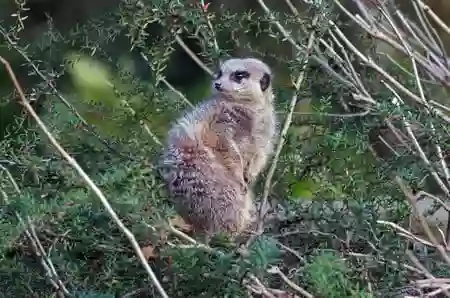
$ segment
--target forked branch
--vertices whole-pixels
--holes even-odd
[[[125,226],[109,203],[103,193],[81,167],[74,158],[70,156],[67,152],[54,137],[47,127],[40,118],[25,97],[25,95],[8,61],[1,56],[0,57],[0,61],[5,67],[19,95],[19,100],[20,102],[29,114],[36,122],[39,127],[47,137],[51,143],[63,157],[77,172],[82,178],[90,189],[91,189],[101,202],[110,216],[129,240],[139,259],[150,277],[151,280],[160,294],[164,298],[169,298],[168,294],[167,294],[149,265],[135,237],[129,229]]]

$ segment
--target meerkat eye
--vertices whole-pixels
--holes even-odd
[[[216,79],[219,79],[221,76],[222,78],[223,73],[222,70],[220,70],[215,74],[214,79],[218,80]]]
[[[232,74],[232,80],[236,81],[236,82],[240,83],[244,78],[247,79],[250,77],[250,73],[246,71],[237,71],[233,73]]]

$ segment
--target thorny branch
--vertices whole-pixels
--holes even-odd
[[[87,121],[73,106],[57,89],[53,82],[49,79],[29,57],[26,52],[19,47],[16,42],[13,41],[4,28],[0,26],[0,33],[3,37],[9,46],[22,56],[22,57],[39,77],[43,80],[50,89],[52,94],[56,96],[80,121],[82,125],[82,129],[94,136],[104,144],[108,148],[116,153],[121,154],[117,150],[113,148],[103,139],[95,132],[93,127]],[[156,144],[162,146],[162,143],[152,131],[148,125],[142,121],[140,123],[143,128],[150,136]],[[136,114],[133,108],[126,103],[128,108],[132,114]]]
[[[70,293],[63,283],[59,277],[55,268],[52,262],[46,253],[37,235],[32,222],[28,217],[26,222],[17,211],[14,211],[15,216],[21,225],[24,229],[25,234],[30,242],[32,248],[34,253],[39,259],[42,266],[46,272],[50,282],[57,292],[59,296],[64,297],[64,294],[70,295]],[[0,170],[5,173],[13,187],[15,191],[20,197],[21,191],[17,183],[8,169],[0,165]],[[9,204],[9,200],[8,196],[4,190],[0,190],[4,201],[7,204]]]
[[[130,242],[144,268],[147,272],[151,280],[160,294],[164,298],[170,298],[167,294],[158,279],[149,265],[139,245],[131,231],[125,226],[109,203],[107,199],[98,187],[80,166],[74,158],[70,156],[54,137],[47,127],[42,121],[25,97],[25,95],[8,61],[0,56],[0,61],[5,67],[19,95],[20,102],[35,121],[39,127],[44,133],[52,144],[69,164],[75,169],[89,187],[99,199],[111,217],[128,239]]]
[[[178,95],[188,106],[192,108],[193,106],[193,104],[187,99],[185,95],[184,95],[172,85],[163,77],[159,79],[162,82],[172,91]],[[141,52],[141,57],[148,63],[149,63],[149,59],[148,58],[145,54]]]
[[[403,15],[398,9],[391,13],[381,1],[374,0],[378,5],[368,7],[368,1],[354,0],[360,10],[360,14],[351,14],[339,0],[333,0],[336,5],[354,22],[372,37],[389,45],[395,50],[405,55],[410,60],[412,67],[412,72],[399,65],[389,54],[384,54],[393,64],[415,80],[417,90],[413,90],[401,83],[380,64],[357,48],[336,24],[330,20],[328,33],[331,37],[334,44],[338,46],[340,53],[335,50],[330,42],[320,38],[307,48],[309,59],[317,62],[322,66],[334,77],[353,91],[353,97],[357,102],[365,105],[365,113],[378,106],[379,102],[371,96],[354,67],[349,56],[356,56],[365,65],[374,70],[381,76],[383,85],[394,94],[393,103],[403,106],[410,104],[422,106],[428,115],[436,115],[446,122],[450,124],[449,109],[445,104],[426,98],[423,85],[428,84],[450,86],[450,76],[449,61],[439,36],[431,25],[427,15],[440,26],[445,32],[450,33],[449,27],[421,0],[413,0],[413,6],[418,16],[419,24],[414,23]],[[441,172],[446,179],[442,179],[439,171],[435,170],[424,150],[419,144],[414,125],[403,118],[402,123],[407,133],[407,140],[399,135],[399,131],[393,124],[390,119],[383,119],[399,140],[428,167],[432,176],[445,194],[449,195],[450,181],[450,173],[440,144],[434,144],[437,155],[440,161]],[[292,107],[296,100],[294,96],[282,130],[280,139],[272,165],[269,170],[264,186],[263,201],[260,210],[260,224],[263,211],[271,186],[271,178],[275,170],[278,156],[283,146],[283,138],[289,126],[289,120],[292,115]],[[303,52],[305,49],[292,36],[274,16],[263,0],[257,0],[260,5],[277,29],[294,48]],[[426,245],[434,246],[440,250],[444,258],[443,249],[435,237],[433,242],[422,239],[403,229],[402,234]],[[325,47],[327,54],[339,62],[341,68],[339,73],[329,67],[326,55],[320,51],[317,42]],[[192,58],[208,73],[212,73],[194,54]],[[298,12],[289,0],[285,0],[294,15],[298,16]],[[430,231],[422,217],[421,224],[428,235]],[[437,197],[429,195],[441,207],[444,203]],[[400,25],[394,23],[393,13],[397,14]],[[376,11],[384,18],[383,22],[376,18]],[[422,78],[421,74],[424,70],[429,79]],[[301,75],[296,85],[297,89],[301,81]],[[416,204],[416,200],[409,200],[412,205]],[[440,290],[447,294],[443,286]],[[436,130],[432,125],[432,134]],[[442,239],[450,237],[443,235]],[[424,49],[427,54],[423,55]]]
[[[329,31],[335,42],[341,49],[345,58],[348,52],[354,54],[368,66],[374,69],[384,78],[382,82],[394,95],[393,103],[399,106],[406,106],[405,100],[401,96],[398,91],[424,107],[424,111],[430,116],[437,115],[448,123],[450,118],[446,115],[448,108],[426,98],[423,89],[423,81],[420,76],[418,67],[419,65],[429,72],[435,70],[431,74],[450,72],[447,66],[439,61],[449,59],[442,56],[444,52],[437,46],[428,52],[438,51],[441,56],[440,60],[427,61],[428,64],[423,64],[425,60],[418,56],[417,44],[421,45],[430,44],[439,45],[440,41],[433,40],[421,41],[413,43],[407,37],[413,35],[413,40],[428,35],[429,39],[433,38],[431,33],[432,29],[423,17],[419,17],[423,28],[420,34],[415,33],[420,29],[397,10],[395,12],[400,18],[404,27],[413,28],[416,31],[404,32],[399,27],[385,5],[380,2],[377,8],[386,21],[375,20],[374,13],[366,5],[364,1],[356,0],[361,13],[353,15],[344,7],[339,0],[333,0],[341,10],[366,32],[379,39],[391,45],[394,49],[402,52],[410,59],[413,69],[411,76],[415,79],[419,95],[416,95],[416,91],[412,91],[403,85],[378,64],[376,64],[374,59],[364,54],[351,43],[348,37],[331,21],[329,22],[332,27]],[[415,131],[410,123],[403,117],[403,123],[409,137],[413,142],[413,147],[421,159],[429,168],[432,175],[444,193],[449,195],[449,184],[444,182],[433,168],[429,160],[418,143]],[[367,92],[354,71],[347,71],[348,80],[354,83],[354,99],[363,99],[370,105],[378,105],[377,101]],[[440,158],[441,168],[446,178],[450,176],[449,169],[443,157],[442,149],[439,144],[435,144],[436,153]],[[351,62],[332,51],[332,56],[338,60],[345,62],[342,66],[346,69],[352,69]],[[332,49],[325,41],[321,40],[321,43]],[[338,38],[345,43],[346,49],[342,46]],[[388,124],[393,127],[392,123],[386,118]],[[432,134],[436,129],[431,126]],[[433,61],[437,64],[430,65]],[[415,0],[420,6],[419,0]]]
[[[385,17],[389,17],[388,23],[394,28],[390,31],[384,23],[376,20],[373,12],[371,13],[364,1],[358,0],[353,0],[357,3],[361,13],[367,19],[363,19],[359,14],[355,15],[349,12],[339,0],[333,0],[338,7],[351,19],[371,36],[388,44],[397,50],[410,57],[414,58],[414,63],[418,63],[431,75],[440,80],[443,85],[446,81],[446,77],[450,74],[450,70],[440,60],[449,58],[442,58],[430,60],[422,56],[415,50],[412,43],[407,43],[403,36],[409,35],[398,28],[400,27],[393,23],[391,13],[384,7],[380,3],[379,8]],[[330,20],[329,23],[332,27],[329,32],[336,34],[345,44],[350,52],[354,54],[368,66],[380,74],[387,82],[416,103],[420,104],[442,118],[442,119],[450,123],[450,118],[441,110],[435,107],[432,107],[430,102],[424,101],[422,97],[415,94],[415,91],[411,91],[397,80],[390,74],[371,57],[364,54],[356,47],[334,22]],[[404,17],[405,25],[410,25],[411,21],[407,21]],[[397,10],[394,12],[401,15],[400,11]],[[360,90],[355,90],[359,93],[364,93]],[[344,66],[351,67],[349,64]],[[398,41],[393,38],[397,37]],[[351,79],[358,79],[356,77]]]
[[[256,294],[260,294],[265,295],[262,297],[285,297],[281,295],[287,295],[286,291],[283,291],[266,287],[256,276],[252,274],[248,274],[248,277],[243,279],[242,282],[243,286],[245,286],[249,292]],[[168,244],[171,246],[182,247],[194,247],[202,250],[211,254],[222,255],[222,252],[207,245],[199,242],[182,232],[177,230],[170,222],[168,226],[171,233],[172,233],[179,238],[184,240],[188,242],[192,246],[175,245],[169,242]],[[309,298],[313,298],[313,295],[308,292],[301,287],[290,281],[278,267],[273,267],[268,270],[268,273],[276,274],[290,287],[301,294],[304,297]],[[299,297],[297,296],[287,296],[290,297]]]
[[[291,99],[288,112],[284,121],[273,159],[264,183],[264,187],[261,202],[262,200],[259,210],[259,214],[257,232],[260,235],[263,231],[264,220],[266,213],[266,209],[269,195],[272,185],[272,179],[275,172],[280,154],[284,145],[285,139],[292,121],[294,110],[297,103],[298,93],[305,77],[306,69],[309,63],[309,55],[316,39],[316,33],[314,30],[317,24],[318,16],[316,16],[312,22],[313,31],[311,32],[309,36],[306,50],[302,68],[297,78],[296,82],[293,82],[294,88],[294,94]],[[247,243],[248,246],[255,237],[251,237]],[[264,1],[259,0],[259,3],[264,4]]]
[[[15,50],[28,64],[32,69],[45,83],[50,89],[52,94],[58,98],[80,121],[82,125],[82,129],[89,133],[95,137],[101,142],[109,149],[114,152],[120,154],[117,150],[113,148],[103,139],[95,132],[93,128],[72,105],[57,89],[54,84],[39,68],[31,59],[25,51],[21,49],[13,39],[9,36],[4,28],[0,26],[0,33],[8,44],[8,46]]]
[[[268,271],[269,273],[278,275],[287,285],[303,296],[307,298],[314,298],[314,296],[301,287],[292,282],[280,269],[279,267],[272,267],[268,269]]]
[[[376,71],[382,78],[382,83],[393,95],[392,103],[401,109],[410,105],[422,107],[425,114],[430,117],[436,115],[446,123],[450,122],[448,115],[449,109],[444,103],[428,99],[425,93],[424,84],[431,84],[446,87],[450,86],[448,78],[450,73],[449,60],[442,42],[427,17],[431,17],[446,33],[450,33],[449,27],[444,24],[431,9],[420,0],[412,0],[419,24],[414,23],[409,19],[398,9],[391,11],[381,0],[374,0],[375,7],[369,7],[366,1],[354,0],[359,9],[359,13],[353,14],[344,6],[340,0],[333,0],[336,5],[357,25],[375,39],[391,46],[393,50],[407,58],[412,68],[411,72],[400,66],[388,54],[384,54],[392,64],[415,80],[415,88],[407,87],[401,83],[381,65],[376,63],[375,59],[365,54],[355,46],[333,21],[328,21],[331,26],[329,33],[343,54],[337,54],[325,41],[321,40],[333,57],[342,64],[345,79],[353,85],[346,85],[354,91],[354,99],[365,101],[367,105],[377,107],[379,103],[367,92],[359,79],[357,74],[352,71],[352,63],[346,59],[348,53],[355,55],[363,64]],[[419,126],[402,116],[399,120],[406,132],[407,141],[397,133],[397,129],[389,119],[384,119],[388,126],[396,136],[399,142],[404,144],[426,166],[442,192],[450,200],[450,175],[448,165],[444,157],[443,151],[438,142],[434,125],[430,123],[431,136],[434,137],[434,148],[439,161],[437,166],[433,164],[420,144],[417,135]],[[403,180],[398,177],[393,178],[408,200],[428,240],[419,237],[394,223],[385,221],[378,221],[379,224],[387,225],[398,231],[400,235],[419,243],[436,248],[448,266],[450,259],[447,253],[450,246],[450,225],[448,224],[446,236],[441,230],[441,239],[437,239],[431,230],[424,214],[420,213],[417,208],[418,197],[425,195],[434,200],[439,209],[446,202],[421,190],[417,195],[413,195]],[[424,271],[428,278],[421,283],[415,282],[416,287],[430,287],[438,289],[425,296],[430,297],[443,293],[449,297],[450,284],[448,280],[439,283],[432,275]],[[416,259],[409,257],[418,268],[424,267]],[[428,76],[428,81],[421,77],[424,73]],[[445,243],[447,248],[441,244]]]
[[[438,242],[436,238],[433,234],[424,216],[419,212],[417,208],[416,203],[414,196],[411,192],[406,186],[403,181],[400,177],[395,177],[395,181],[403,192],[414,210],[419,219],[420,223],[424,230],[428,239],[430,239],[434,246],[439,252],[444,261],[450,266],[450,258],[447,253],[444,247]],[[446,291],[450,289],[447,282],[447,286],[439,285],[440,291],[437,293],[444,292],[449,297],[450,297],[449,293]],[[435,287],[437,286],[432,284],[434,283],[432,282],[427,285],[431,287]],[[432,278],[431,280],[434,281],[436,279]],[[433,297],[432,295],[427,297]]]

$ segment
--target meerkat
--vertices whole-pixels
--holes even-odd
[[[237,235],[250,227],[254,221],[256,213],[251,186],[265,166],[273,150],[276,127],[276,122],[271,69],[263,62],[254,58],[232,58],[223,62],[212,83],[212,95],[178,119],[168,132],[167,145],[159,164],[160,172],[163,178],[167,183],[169,192],[173,196],[175,208],[179,215],[198,232],[208,235],[223,233]]]

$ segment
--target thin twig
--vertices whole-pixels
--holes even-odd
[[[447,116],[440,111],[435,108],[431,107],[428,103],[423,101],[421,97],[415,94],[408,89],[399,82],[391,75],[385,71],[382,67],[375,63],[373,59],[366,56],[351,43],[341,30],[332,20],[328,21],[338,35],[347,45],[354,54],[355,54],[369,66],[375,70],[385,78],[393,85],[397,88],[403,93],[416,102],[423,105],[432,110],[444,120],[450,123],[450,117]]]
[[[296,291],[300,294],[307,298],[314,298],[314,296],[301,287],[296,284],[290,280],[289,279],[279,268],[280,267],[273,266],[275,267],[272,267],[267,270],[269,273],[278,275],[287,285]]]
[[[249,290],[254,293],[261,294],[263,294],[265,298],[277,298],[271,292],[256,276],[252,274],[248,274],[248,279],[244,279],[243,282],[244,286]]]
[[[450,266],[450,258],[442,245],[440,245],[436,238],[433,234],[426,220],[417,208],[416,202],[413,194],[409,190],[406,186],[401,178],[397,176],[394,180],[399,186],[405,195],[417,216],[421,225],[424,230],[426,235],[431,241],[438,250],[445,261]]]
[[[185,240],[192,244],[198,248],[213,254],[214,250],[206,244],[200,243],[191,237],[182,232],[177,229],[171,224],[169,223],[168,225],[171,232],[180,238]]]
[[[178,90],[172,85],[168,82],[166,78],[162,77],[163,78],[158,79],[162,82],[172,91],[178,95],[182,100],[192,108],[193,107],[194,107],[193,105],[186,97],[183,93]],[[140,52],[141,56],[149,65],[149,60],[147,56],[144,53]]]
[[[263,0],[257,0],[259,4],[264,11],[268,16],[270,20],[278,29],[282,34],[285,39],[299,52],[303,52],[305,49],[301,47],[292,37],[292,36],[281,24],[274,16],[272,12],[267,6]],[[309,53],[310,49],[306,49]]]
[[[436,247],[433,243],[419,237],[402,227],[392,222],[382,220],[378,220],[377,223],[389,226],[398,231],[398,234],[407,238],[411,240],[414,240],[423,244],[424,245],[432,247]]]
[[[433,280],[437,280],[436,279],[420,262],[413,254],[412,252],[408,250],[406,253],[407,255],[410,259],[417,267],[421,269],[423,274],[429,279]],[[450,297],[450,293],[445,288],[441,288],[442,292],[448,297]],[[430,296],[428,297],[432,297],[434,296]]]
[[[297,115],[314,116],[330,117],[343,118],[354,118],[367,116],[371,111],[370,110],[366,110],[361,112],[355,113],[342,114],[334,113],[325,113],[301,112],[293,112],[293,115]],[[282,113],[283,114],[286,112],[282,111],[284,112],[279,112],[280,114]]]
[[[425,274],[421,269],[411,266],[407,264],[400,263],[392,260],[380,260],[378,256],[374,256],[366,254],[350,252],[347,252],[346,254],[353,257],[358,258],[362,258],[369,259],[377,263],[385,265],[386,264],[391,264],[397,266],[402,267],[412,272],[425,275]]]
[[[450,34],[450,27],[445,24],[436,14],[432,9],[421,0],[415,0],[418,5],[437,23],[447,34]]]
[[[201,0],[201,2],[199,6],[203,16],[207,24],[208,28],[212,35],[213,39],[213,43],[214,49],[216,53],[220,53],[220,50],[217,39],[217,35],[212,24],[210,19],[210,15],[208,13],[207,8],[205,5],[204,0]]]
[[[57,291],[61,291],[65,294],[70,296],[70,293],[63,283],[59,277],[55,268],[51,260],[47,255],[36,233],[33,225],[30,219],[28,217],[28,225],[25,221],[20,214],[16,211],[14,211],[15,216],[24,229],[25,234],[29,240],[32,248],[37,257],[39,258],[40,262],[47,274],[51,284],[54,286]],[[11,183],[16,193],[20,196],[22,193],[17,183],[12,175],[8,169],[0,165],[0,169],[7,175],[8,179]],[[9,204],[8,196],[4,190],[0,190],[3,197],[4,203]]]
[[[178,34],[176,35],[175,36],[175,40],[181,47],[190,57],[193,61],[197,63],[197,65],[201,68],[207,73],[211,76],[213,76],[213,71],[210,70],[197,56],[185,43]]]
[[[295,83],[294,86],[295,89],[294,94],[290,102],[289,109],[285,120],[281,132],[272,162],[265,180],[262,201],[259,211],[258,233],[262,233],[265,214],[265,210],[264,209],[267,204],[269,193],[272,186],[272,179],[275,172],[280,154],[284,145],[285,139],[292,121],[294,111],[297,101],[297,94],[304,79],[305,78],[306,68],[308,65],[310,52],[315,41],[315,30],[310,34],[307,46],[307,50],[305,54],[304,63]],[[316,16],[313,21],[313,29],[317,23],[318,17]],[[251,239],[250,238],[248,243],[249,245]]]
[[[160,79],[168,88],[179,96],[186,104],[192,108],[195,106],[187,99],[187,98],[182,92],[177,89],[166,80],[164,77]]]
[[[355,47],[335,24],[333,21],[328,21],[339,36],[347,45],[351,51],[355,54],[369,66],[375,70],[388,80],[393,85],[410,98],[419,103],[424,104],[428,109],[427,103],[423,102],[421,98],[409,90],[388,73],[381,67],[375,63],[373,59],[365,55]],[[393,39],[398,36],[394,32],[390,32],[391,38],[376,28],[382,26],[379,22],[374,25],[370,26],[368,22],[362,19],[360,15],[354,15],[347,10],[340,2],[339,0],[333,0],[336,4],[347,16],[353,20],[370,35],[387,43],[395,49],[400,51],[408,55],[404,47],[398,42]],[[412,55],[419,65],[423,67],[429,74],[433,74],[444,86],[449,84],[445,74],[448,74],[448,70],[442,63],[441,65],[439,59],[434,59],[438,65],[434,64],[431,60],[426,58],[417,51],[411,49]],[[450,121],[450,118],[443,114],[442,112],[432,108],[433,111],[446,121]],[[400,31],[398,27],[396,31]],[[361,4],[362,8],[365,5]]]
[[[386,7],[381,3],[382,8],[381,11],[390,24],[395,33],[401,42],[407,54],[411,61],[413,68],[414,75],[422,103],[426,103],[426,107],[428,107],[419,73],[416,61],[413,55],[409,45],[400,33],[392,18],[388,15]],[[418,143],[409,126],[410,126],[408,122],[404,119],[405,126],[407,126],[407,131],[412,139],[414,144],[420,155],[427,165],[430,167],[430,163],[423,152]],[[450,183],[450,175],[447,164],[444,159],[442,155],[442,150],[440,146],[436,143],[436,149],[439,157],[440,157],[444,173],[445,173],[448,183]],[[449,189],[443,182],[435,171],[432,171],[432,174],[436,181],[440,186],[443,191],[448,195],[450,194]],[[406,27],[409,27],[404,17],[400,13],[400,18],[403,22]],[[430,111],[426,108],[426,113],[430,116]],[[434,126],[431,124],[432,131],[435,132]]]
[[[162,297],[165,298],[170,298],[167,294],[149,265],[139,245],[131,231],[125,226],[109,203],[108,201],[102,192],[92,180],[80,166],[74,158],[69,155],[54,137],[47,127],[40,118],[26,99],[23,91],[8,61],[1,56],[0,57],[0,62],[3,63],[16,89],[19,94],[20,102],[25,108],[52,144],[66,160],[78,173],[89,187],[100,200],[106,210],[113,220],[123,232],[130,242],[153,283]]]
[[[0,33],[6,41],[10,47],[14,49],[28,64],[33,70],[46,84],[50,89],[52,94],[58,98],[80,121],[83,124],[82,129],[94,136],[108,148],[116,153],[121,153],[115,149],[111,147],[108,143],[95,132],[93,128],[60,92],[56,88],[54,84],[36,65],[27,54],[27,53],[20,49],[17,45],[8,35],[5,31],[3,27],[0,26]]]

